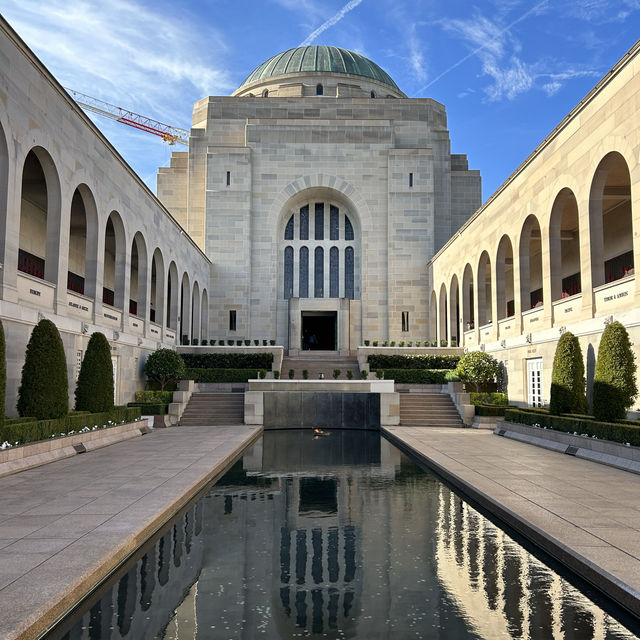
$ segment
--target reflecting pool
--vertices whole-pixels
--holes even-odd
[[[232,639],[346,638],[399,640],[421,638],[444,640],[518,638],[611,640],[637,638],[637,621],[621,616],[619,621],[530,553],[431,474],[423,470],[375,432],[338,431],[318,438],[307,431],[267,431],[212,488],[124,569],[120,578],[87,603],[86,609],[49,637],[68,640],[103,639],[227,640]]]

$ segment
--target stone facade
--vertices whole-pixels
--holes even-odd
[[[15,414],[16,397],[26,346],[33,327],[42,316],[51,319],[60,330],[66,354],[71,406],[79,366],[89,338],[94,331],[103,331],[111,345],[116,383],[116,403],[123,404],[133,399],[134,390],[144,387],[143,365],[147,355],[160,346],[175,346],[181,336],[200,338],[208,322],[208,296],[211,262],[5,21],[0,18],[0,314],[7,337],[7,414]]]
[[[640,288],[636,284],[634,267],[640,263],[640,125],[637,117],[640,106],[640,43],[636,44],[574,109],[429,263],[434,285],[431,295],[431,339],[454,341],[469,349],[484,349],[506,365],[510,401],[534,405],[549,403],[552,365],[558,338],[566,329],[577,335],[583,348],[587,374],[587,386],[590,391],[599,342],[606,323],[613,319],[622,322],[630,333],[637,360],[640,356]]]
[[[351,352],[366,339],[425,339],[428,329],[428,296],[430,289],[426,263],[480,204],[480,172],[468,170],[466,155],[451,155],[445,108],[431,99],[409,99],[396,87],[371,79],[346,74],[307,72],[266,78],[242,87],[231,97],[208,97],[195,104],[189,151],[173,154],[170,167],[158,170],[158,196],[213,262],[210,303],[210,338],[272,338],[291,350],[302,349],[313,330],[304,330],[304,313],[335,317],[335,341],[329,338],[327,348]],[[337,230],[332,232],[331,210],[336,212]],[[293,215],[293,235],[287,236],[286,227]],[[345,235],[344,224],[353,227],[352,239]],[[316,215],[324,215],[318,233]],[[309,225],[308,237],[301,230],[303,223]],[[316,204],[323,204],[322,214],[316,214]]]

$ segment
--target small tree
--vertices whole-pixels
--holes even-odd
[[[288,374],[289,379],[294,379],[295,375],[295,370],[293,369],[289,369]]]
[[[52,419],[64,417],[68,412],[68,386],[66,360],[63,344],[59,333],[54,323],[43,318],[34,328],[27,346],[18,395],[17,408],[20,416],[30,416],[39,419]]]
[[[169,382],[181,379],[184,375],[185,371],[184,361],[176,351],[169,349],[159,349],[149,355],[144,366],[144,373],[150,378],[160,383],[162,391]]]
[[[338,379],[341,374],[341,370],[339,369],[334,369],[332,375],[334,379]]]
[[[94,332],[90,339],[82,362],[75,392],[75,408],[80,411],[103,412],[112,409],[114,405],[114,381],[110,346],[105,336],[99,332]]]
[[[626,412],[632,405],[634,399],[638,392],[635,379],[636,366],[635,359],[627,331],[620,322],[612,322],[607,325],[603,333],[598,352],[594,375],[593,392],[593,414],[598,420],[609,421],[626,418]]]
[[[479,391],[486,390],[495,383],[499,374],[499,365],[495,358],[489,354],[481,351],[473,351],[465,354],[461,357],[456,369],[456,373],[462,381],[467,384],[467,388],[472,387],[474,391]]]
[[[2,323],[0,320],[0,427],[4,426],[5,412],[5,403],[6,381],[6,358],[5,337]]]
[[[585,371],[582,353],[578,339],[571,332],[565,332],[561,337],[558,342],[554,359],[551,386],[550,404],[549,408],[551,413],[557,414],[564,413],[585,413],[588,408],[585,391]]]

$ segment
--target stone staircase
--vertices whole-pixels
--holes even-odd
[[[341,369],[339,380],[347,380],[347,370],[353,371],[353,379],[359,379],[360,375],[357,358],[348,356],[338,356],[335,351],[310,351],[298,356],[292,357],[288,356],[283,359],[281,370],[281,379],[288,379],[288,373],[290,369],[294,369],[295,373],[294,379],[299,380],[303,379],[302,370],[309,370],[309,379],[319,379],[320,372],[323,374],[325,380],[332,380],[333,369]]]
[[[180,420],[180,426],[187,426],[230,425],[244,424],[244,393],[193,393],[189,402]]]
[[[400,393],[400,424],[406,426],[443,427],[463,427],[462,421],[450,396],[446,393],[435,392],[433,393]]]

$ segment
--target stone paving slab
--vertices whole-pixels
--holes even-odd
[[[488,431],[447,428],[387,427],[382,430],[394,443],[411,452],[463,492],[635,614],[640,617],[640,476],[635,474],[516,441],[499,437]]]
[[[61,460],[0,479],[0,640],[36,638],[55,622],[168,520],[250,443],[262,433],[262,427],[236,426],[169,428],[81,455]]]

